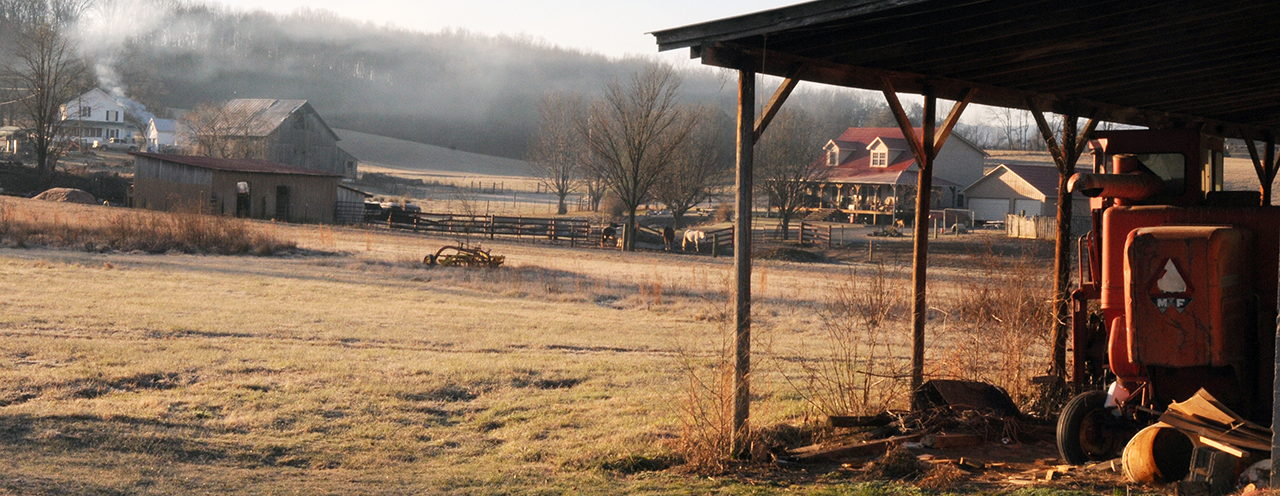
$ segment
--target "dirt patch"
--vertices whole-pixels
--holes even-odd
[[[83,190],[71,188],[52,188],[41,193],[33,198],[39,200],[62,202],[85,204],[97,204],[96,200],[93,195]]]
[[[830,260],[824,255],[790,247],[781,247],[759,252],[752,255],[756,258],[767,260],[774,260],[803,263],[826,263]]]

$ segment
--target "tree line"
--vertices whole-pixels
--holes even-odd
[[[598,209],[601,197],[608,191],[622,203],[627,234],[636,232],[638,207],[656,201],[671,212],[673,228],[681,227],[685,214],[729,186],[734,162],[734,119],[716,105],[685,102],[681,91],[683,80],[672,67],[654,63],[630,75],[627,79],[610,83],[598,98],[564,92],[547,95],[539,106],[538,128],[527,155],[544,188],[558,196],[558,214],[567,214],[566,198],[573,193],[585,193],[592,209]],[[832,137],[833,122],[815,119],[804,107],[783,109],[757,145],[755,191],[782,214],[784,226],[804,204],[807,189],[823,178],[830,169],[816,159],[824,142]],[[624,236],[624,250],[634,250],[634,236]],[[857,107],[846,105],[826,105],[824,109]]]

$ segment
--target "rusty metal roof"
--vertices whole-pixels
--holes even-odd
[[[155,159],[200,168],[224,171],[255,173],[301,175],[332,177],[342,177],[342,175],[289,165],[260,160],[242,159],[230,159],[183,155],[160,154],[140,152],[130,152],[130,155]]]
[[[940,98],[959,99],[968,88],[977,88],[973,103],[1026,109],[1030,97],[1041,110],[1081,116],[1095,115],[1108,121],[1162,128],[1199,128],[1210,135],[1261,138],[1280,133],[1280,14],[1274,2],[1251,0],[1145,0],[1118,2],[1110,0],[822,0],[736,17],[654,32],[660,50],[687,47],[706,64],[842,86],[881,90],[886,76],[898,92],[922,93],[927,86]]]

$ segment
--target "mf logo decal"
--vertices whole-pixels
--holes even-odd
[[[1167,313],[1168,308],[1172,308],[1181,314],[1192,300],[1193,289],[1183,276],[1178,263],[1173,259],[1167,259],[1162,270],[1153,280],[1149,287],[1149,294],[1153,302],[1162,313]]]

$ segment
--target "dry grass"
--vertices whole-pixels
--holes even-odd
[[[179,252],[183,253],[240,254],[271,255],[295,248],[296,244],[279,236],[262,225],[239,219],[191,213],[154,212],[93,206],[78,206],[70,208],[45,202],[20,202],[13,199],[0,198],[0,245],[11,247],[43,246],[80,248],[91,251],[141,251],[149,253]]]
[[[0,248],[0,458],[7,460],[0,492],[74,494],[293,493],[350,494],[461,493],[753,493],[749,485],[656,471],[681,460],[680,444],[690,434],[683,405],[693,405],[692,370],[715,401],[723,379],[730,260],[660,253],[624,253],[546,245],[495,242],[485,247],[507,257],[507,267],[492,271],[421,267],[420,259],[450,239],[328,227],[254,224],[300,246],[293,256],[266,258]],[[821,310],[847,279],[849,266],[762,262],[756,272],[752,425],[798,424],[809,410],[805,396],[788,383],[827,335]],[[74,224],[103,209],[3,199]],[[963,280],[964,270],[938,268],[937,305],[954,314],[946,288]],[[903,270],[885,270],[882,284],[898,292],[907,286]],[[901,339],[890,343],[884,357],[904,357]],[[885,333],[900,331],[903,319],[889,318]],[[872,265],[856,265],[856,274],[871,274]],[[937,317],[931,327],[955,322]],[[822,492],[821,484],[797,492]]]

